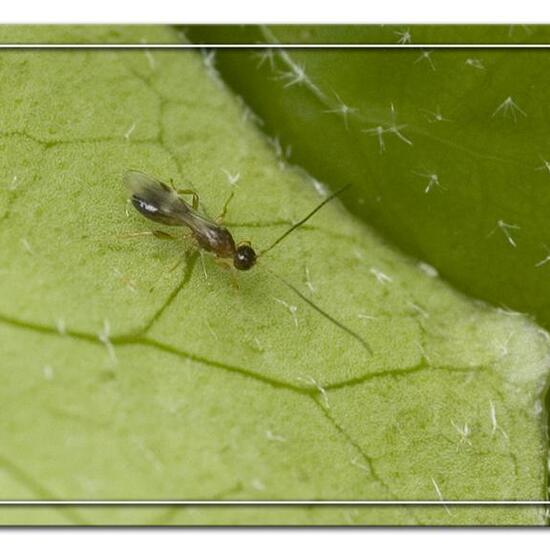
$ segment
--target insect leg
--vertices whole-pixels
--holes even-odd
[[[174,188],[174,189],[178,195],[192,195],[192,206],[194,210],[198,210],[199,204],[199,196],[194,190],[188,189],[178,189]]]
[[[226,270],[232,269],[233,266],[227,258],[220,258],[216,256],[212,256],[215,263],[223,269]]]
[[[161,275],[161,278],[175,271],[182,263],[188,259],[186,256],[182,256],[184,257],[181,257],[169,268]],[[159,281],[149,289],[149,293],[151,293],[155,291]]]
[[[171,273],[177,269],[186,259],[185,255],[184,257],[179,258],[177,262],[170,268],[167,271],[167,273]]]
[[[221,225],[223,225],[225,216],[227,212],[228,207],[235,194],[235,190],[233,189],[226,200],[223,206],[222,211],[218,217],[216,221]]]
[[[233,287],[238,291],[240,290],[240,288],[238,276],[237,271],[233,269],[231,269],[230,274],[231,272],[232,283]]]
[[[115,238],[123,239],[143,237],[148,236],[152,236],[159,239],[168,240],[173,240],[177,238],[173,235],[164,231],[156,230],[152,230],[150,231],[146,231],[130,233],[119,235]]]
[[[232,264],[229,260],[225,258],[221,258],[214,256],[213,258],[215,263],[225,270],[229,270],[231,275],[232,283],[233,287],[240,291],[240,289],[237,270],[235,270]]]

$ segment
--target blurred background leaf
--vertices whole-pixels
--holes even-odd
[[[500,306],[532,314],[543,327],[550,328],[550,136],[550,54],[546,49],[470,49],[248,50],[218,50],[218,67],[223,77],[264,122],[263,129],[280,140],[282,150],[289,151],[291,161],[304,166],[313,176],[335,188],[343,182],[353,183],[353,190],[342,198],[350,210],[381,232],[404,251],[434,266],[446,280],[470,295]],[[550,28],[543,26],[358,26],[188,27],[187,32],[195,42],[294,43],[371,43],[404,44],[455,43],[543,43],[550,38]]]

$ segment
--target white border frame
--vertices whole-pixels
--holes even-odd
[[[449,43],[435,44],[417,43],[408,44],[386,43],[359,44],[307,43],[303,44],[297,43],[279,43],[273,44],[251,43],[219,44],[214,43],[194,44],[166,44],[162,43],[140,44],[132,44],[128,43],[120,44],[87,44],[83,43],[69,44],[60,43],[56,44],[34,44],[30,43],[20,44],[14,43],[12,44],[0,44],[0,49],[43,49],[47,50],[56,49],[62,50],[69,49],[126,49],[163,50],[194,49],[198,50],[207,49],[344,49],[427,49],[433,50],[438,49],[550,49],[550,44],[536,43],[514,43],[508,44],[490,43],[453,44]]]

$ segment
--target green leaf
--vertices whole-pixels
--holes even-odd
[[[550,326],[550,294],[547,289],[550,249],[550,152],[546,138],[550,117],[546,105],[550,59],[547,51],[532,49],[476,49],[453,49],[288,50],[283,53],[242,50],[221,51],[219,66],[223,76],[265,122],[265,129],[292,147],[292,161],[305,167],[312,175],[336,188],[344,181],[353,183],[353,191],[342,198],[346,206],[406,252],[435,266],[444,278],[469,295],[533,315],[547,330]],[[321,43],[427,44],[434,43],[546,43],[550,38],[549,26],[351,26],[199,27],[189,30],[194,40],[214,42]]]
[[[3,51],[0,57],[1,182],[0,265],[0,393],[1,405],[0,495],[5,499],[123,499],[336,500],[545,499],[547,443],[541,401],[548,369],[548,336],[525,317],[474,302],[451,289],[430,267],[404,256],[333,201],[264,257],[252,271],[238,274],[238,284],[207,255],[199,256],[190,242],[120,238],[129,233],[149,230],[153,225],[133,212],[126,216],[122,174],[130,167],[198,191],[205,209],[214,217],[234,189],[226,222],[237,240],[249,239],[261,251],[321,201],[309,175],[286,162],[252,123],[249,109],[236,99],[216,74],[211,54],[171,51]],[[535,524],[544,522],[543,507],[385,506],[191,507],[3,507],[2,523],[193,524]],[[134,41],[178,41],[169,29],[138,30]],[[75,40],[75,28],[57,30],[51,41]],[[82,41],[94,42],[90,31],[82,30]],[[240,175],[235,188],[228,175]]]

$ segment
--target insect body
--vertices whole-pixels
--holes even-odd
[[[186,190],[180,193],[193,194],[193,207],[184,201],[175,189],[141,172],[132,170],[125,173],[124,181],[130,193],[133,206],[145,217],[155,222],[173,226],[186,226],[190,228],[199,246],[203,249],[214,254],[220,258],[231,258],[236,269],[243,270],[249,270],[256,262],[256,254],[253,248],[247,243],[236,244],[230,232],[224,227],[198,212],[198,196],[194,192]]]
[[[214,254],[220,258],[231,258],[236,269],[247,270],[254,266],[257,258],[269,252],[291,233],[306,222],[323,206],[349,187],[348,184],[326,198],[303,218],[288,229],[269,246],[257,255],[248,242],[236,244],[230,232],[222,225],[198,212],[198,194],[189,190],[178,190],[141,172],[132,170],[125,173],[124,181],[130,193],[132,204],[143,216],[155,222],[173,226],[186,226],[190,228],[199,246],[203,249]],[[338,327],[360,342],[371,355],[372,351],[367,341],[316,305],[291,284],[269,270],[290,289],[313,308]],[[193,196],[192,206],[182,199],[179,194],[189,194]],[[161,232],[152,232],[153,235],[172,238],[172,236]],[[228,201],[226,201],[222,215],[226,209]]]

